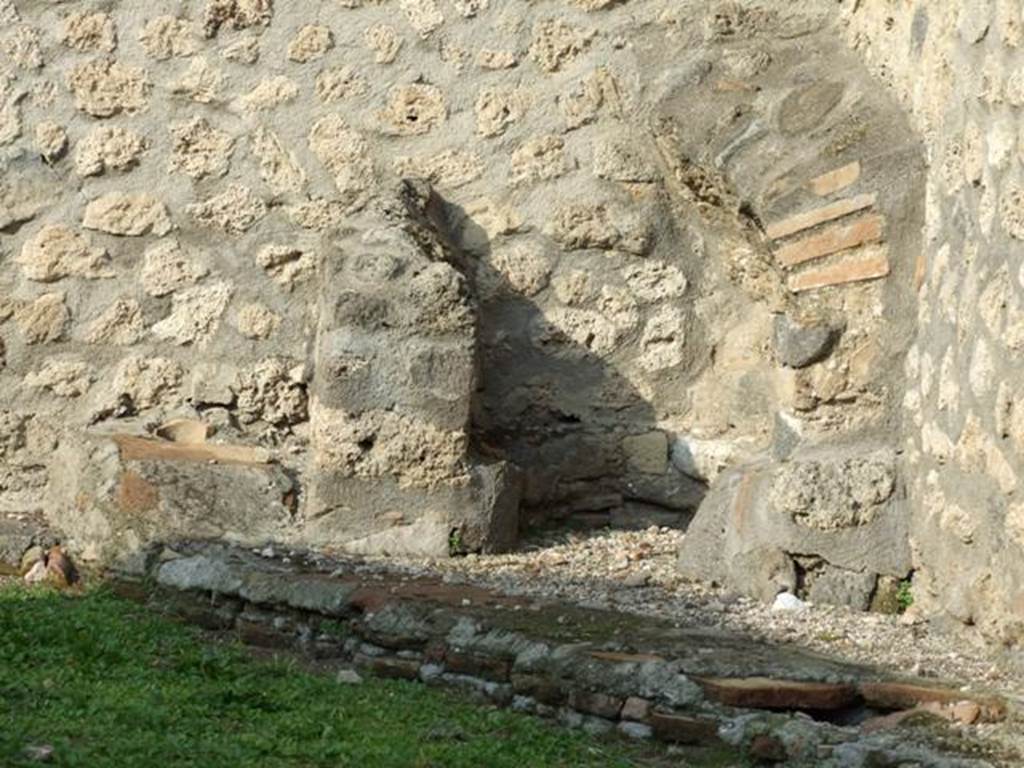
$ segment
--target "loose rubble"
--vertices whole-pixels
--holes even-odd
[[[992,646],[976,634],[945,623],[932,627],[912,608],[903,615],[865,614],[836,606],[807,604],[800,610],[775,611],[771,606],[715,586],[682,578],[675,564],[683,532],[664,528],[649,528],[642,531],[609,531],[593,533],[550,533],[529,541],[520,552],[432,561],[369,559],[364,567],[372,571],[386,572],[396,569],[410,576],[439,575],[447,582],[483,585],[506,593],[567,600],[584,606],[613,609],[672,620],[683,626],[698,626],[743,632],[762,640],[797,645],[852,660],[927,677],[969,680],[1024,696],[1024,658]]]

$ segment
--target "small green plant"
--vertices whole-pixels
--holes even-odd
[[[912,590],[912,585],[909,577],[900,581],[897,589],[896,598],[898,609],[901,614],[907,611],[913,604],[914,600]]]
[[[320,622],[318,629],[321,634],[330,637],[341,640],[347,639],[351,634],[347,626],[343,623],[339,621],[329,620],[325,620]]]
[[[458,556],[466,554],[466,548],[461,528],[455,528],[450,532],[448,546],[450,556]]]

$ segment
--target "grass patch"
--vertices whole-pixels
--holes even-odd
[[[468,703],[444,692],[411,683],[371,679],[352,687],[300,670],[294,662],[261,662],[237,647],[208,642],[190,628],[175,624],[101,590],[74,599],[51,592],[0,587],[0,766],[35,765],[23,753],[28,745],[53,745],[55,766],[107,766],[298,767],[331,766],[459,767],[626,766],[659,764],[644,749],[616,740],[595,740],[530,717]],[[723,765],[719,758],[710,758],[706,765]]]

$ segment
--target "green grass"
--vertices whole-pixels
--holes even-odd
[[[237,647],[209,641],[197,633],[100,590],[77,597],[0,586],[0,766],[34,765],[23,755],[27,745],[53,745],[57,766],[140,766],[212,768],[298,766],[470,767],[609,766],[648,765],[639,748],[618,740],[595,740],[527,716],[485,707],[419,684],[369,679],[356,687],[339,684],[329,678],[302,671],[295,663],[258,661]]]

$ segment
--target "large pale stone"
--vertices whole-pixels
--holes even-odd
[[[172,225],[167,209],[159,199],[147,193],[135,194],[112,192],[91,201],[86,208],[82,223],[85,228],[116,235],[127,236],[139,236],[147,234],[164,235],[171,231]]]

